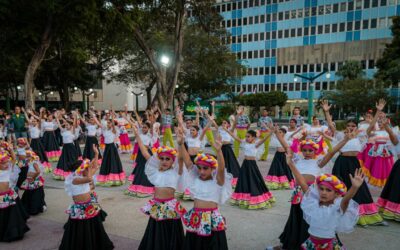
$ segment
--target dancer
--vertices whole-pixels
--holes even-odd
[[[94,156],[93,147],[94,144],[99,150],[99,146],[98,141],[96,135],[98,126],[102,126],[101,125],[98,121],[95,114],[91,112],[90,111],[91,117],[87,123],[84,119],[80,120],[85,124],[87,131],[87,136],[83,153],[83,158],[92,160]],[[99,152],[99,160],[101,159],[101,155]]]
[[[202,108],[199,102],[197,100],[197,108],[200,113],[203,114],[204,118],[206,122],[204,123],[207,124],[210,120],[210,114],[211,116],[212,115],[215,120],[215,101],[212,101],[211,104],[211,114],[210,113],[208,109],[202,109]],[[207,140],[210,145],[214,143],[214,135],[211,127],[205,128],[207,127],[204,127],[205,135]],[[197,125],[198,127],[199,125],[199,120],[198,122],[199,117],[197,116],[196,115]],[[213,150],[214,151],[215,151],[214,147]]]
[[[309,238],[301,245],[301,249],[308,250],[331,249],[345,249],[336,237],[336,233],[349,233],[353,231],[358,219],[358,204],[352,199],[364,181],[364,175],[361,169],[357,169],[354,175],[349,176],[352,186],[347,192],[346,185],[335,176],[330,174],[324,174],[316,178],[316,185],[309,186],[306,179],[299,171],[293,161],[293,156],[290,152],[287,159],[288,164],[301,188],[304,194],[301,204],[304,219],[309,225],[308,233],[310,234]]]
[[[25,138],[18,138],[17,141],[16,155],[17,159],[16,166],[20,168],[19,174],[18,175],[18,179],[16,185],[17,188],[21,188],[22,183],[26,180],[28,171],[28,164],[26,152],[29,147]]]
[[[177,155],[177,151],[173,148],[166,146],[159,147],[153,156],[148,152],[148,148],[143,144],[140,135],[137,140],[141,153],[146,160],[145,167],[145,173],[149,180],[155,187],[154,198],[148,201],[141,209],[144,214],[149,215],[149,220],[145,232],[138,249],[144,249],[148,250],[153,249],[163,249],[167,250],[182,249],[184,237],[183,229],[181,221],[181,217],[186,211],[174,197],[174,190],[183,189],[181,179],[183,172],[183,161],[178,164]],[[177,141],[180,148],[183,143],[183,134],[181,129],[177,134]],[[133,127],[134,133],[139,134],[137,127]]]
[[[166,145],[167,141],[171,145],[169,146],[174,147],[174,143],[173,140],[171,126],[172,128],[172,120],[173,118],[171,114],[170,115],[171,110],[170,109],[166,109],[165,114],[161,114],[163,113],[159,110],[158,111],[160,112],[162,120],[163,141],[163,145]]]
[[[351,133],[355,132],[357,136],[346,143],[340,150],[340,154],[335,161],[332,171],[332,174],[341,179],[348,188],[353,187],[349,175],[355,175],[356,170],[360,169],[361,166],[357,156],[361,151],[362,147],[362,143],[357,128],[357,122],[354,120],[348,120],[346,124],[347,133]],[[384,224],[382,217],[379,215],[377,206],[374,202],[366,182],[364,181],[353,198],[359,205],[359,217],[358,224],[362,226]],[[321,102],[321,106],[329,123],[332,121],[329,111],[332,106],[325,100]],[[340,132],[335,135],[337,141],[341,141],[345,137],[345,133]]]
[[[381,98],[376,105],[377,111],[367,131],[368,137],[374,137],[374,145],[370,149],[362,166],[366,175],[368,178],[368,183],[374,186],[379,187],[383,187],[386,182],[391,170],[394,163],[393,154],[390,147],[390,138],[384,127],[382,122],[385,118],[385,115],[382,111],[385,106],[386,101]],[[373,131],[376,122],[378,122],[378,130]]]
[[[48,160],[44,147],[40,138],[41,128],[40,118],[35,115],[32,111],[28,110],[27,114],[30,114],[28,131],[29,131],[30,142],[30,146],[33,151],[37,154],[40,159],[40,161],[45,170],[44,169],[45,173],[51,173],[52,171],[52,167]]]
[[[273,159],[268,173],[265,179],[268,189],[274,190],[283,189],[293,189],[295,184],[294,178],[286,162],[285,148],[281,144],[277,148],[277,149]],[[285,137],[287,132],[284,128],[277,127],[274,132],[279,134],[277,135],[272,135],[271,144],[280,144],[278,140],[277,140],[276,136],[280,136]]]
[[[17,192],[13,190],[13,184],[12,184],[14,176],[19,170],[17,166],[15,166],[16,157],[11,146],[3,142],[1,146],[0,157],[0,242],[9,242],[22,239],[27,231],[29,231],[29,227],[25,224],[28,217],[19,199]]]
[[[183,249],[220,249],[218,250],[228,249],[226,234],[225,235],[226,225],[225,220],[218,210],[218,204],[224,204],[232,194],[231,181],[232,176],[226,172],[223,155],[221,149],[222,144],[220,140],[216,140],[213,145],[217,152],[217,159],[208,154],[198,154],[193,164],[186,149],[180,140],[179,152],[189,172],[187,174],[186,187],[190,189],[192,197],[194,200],[194,207],[185,214],[182,219],[183,223],[186,228],[186,234]]]
[[[116,148],[115,141],[118,137],[113,118],[107,121],[107,127],[102,127],[102,133],[104,137],[105,147],[103,158],[101,165],[99,174],[96,179],[97,181],[97,185],[104,186],[119,186],[124,184],[126,178],[118,152],[118,149]]]
[[[75,126],[74,143],[76,150],[78,154],[78,159],[82,159],[82,151],[80,147],[80,137],[82,130],[81,126],[80,125],[80,120],[79,115],[80,114],[76,113],[76,118],[77,120]]]
[[[250,121],[248,116],[244,114],[244,108],[243,106],[239,106],[236,111],[237,112],[237,116],[235,117],[235,121],[237,137],[241,140],[245,139],[246,134],[248,129],[250,126]],[[236,140],[234,142],[234,153],[236,158],[240,157],[239,156],[240,148],[240,141]]]
[[[400,134],[395,135],[390,128],[388,120],[384,119],[382,122],[385,129],[389,135],[392,142],[395,146],[395,150],[397,153],[397,160],[394,165],[392,169],[385,185],[377,202],[378,207],[380,212],[385,219],[400,221],[400,191],[399,187],[400,181]]]
[[[249,209],[263,209],[270,208],[275,201],[275,199],[268,189],[258,168],[256,161],[257,148],[263,144],[272,135],[269,134],[261,140],[256,142],[256,132],[252,130],[247,131],[245,140],[242,140],[227,129],[226,131],[238,142],[240,142],[243,149],[245,158],[240,169],[238,180],[234,192],[231,197],[230,204],[239,206],[240,208]]]
[[[136,159],[136,164],[134,170],[132,174],[133,175],[133,179],[132,183],[124,193],[128,195],[137,197],[142,198],[150,196],[154,193],[154,186],[149,180],[145,172],[145,168],[146,160],[141,149],[140,151],[139,149],[138,156]],[[148,154],[152,154],[151,147],[152,139],[149,131],[152,125],[146,122],[142,126],[142,134],[139,134],[138,129],[134,129],[134,135],[138,143],[139,139],[145,148],[146,146]],[[135,122],[132,117],[131,120],[127,120],[131,125],[132,128],[137,128]]]
[[[260,138],[262,139],[267,136],[270,132],[268,128],[273,124],[273,123],[272,119],[268,116],[268,110],[266,109],[264,109],[262,113],[262,115],[259,119],[258,123],[260,130]],[[269,147],[270,139],[266,140],[264,144],[264,151],[260,159],[260,161],[266,161],[268,156],[269,151]]]
[[[318,154],[319,150],[319,145],[312,140],[304,140],[299,143],[299,149],[295,152],[300,151],[300,156],[296,154],[294,161],[296,167],[307,181],[308,185],[312,185],[315,181],[315,178],[319,175],[321,170],[342,147],[351,139],[355,137],[356,131],[351,132],[353,133],[348,132],[343,140],[336,145],[333,150],[322,156]],[[309,237],[308,230],[309,226],[303,218],[303,212],[300,206],[303,196],[302,188],[298,185],[293,191],[291,201],[290,213],[283,232],[279,237],[281,245],[276,249],[300,249],[301,244]],[[290,147],[282,136],[278,134],[277,138],[289,154],[292,154]]]
[[[27,212],[31,215],[36,215],[43,212],[47,209],[46,204],[44,199],[45,195],[43,185],[44,187],[44,179],[42,175],[42,168],[40,165],[40,161],[38,156],[34,152],[29,150],[30,151],[26,151],[27,157],[28,168],[27,177],[23,182],[21,186],[21,189],[25,190],[22,196],[21,201],[25,208]]]
[[[75,134],[76,121],[76,117],[74,114],[72,125],[67,121],[65,119],[63,125],[61,125],[59,118],[63,118],[57,116],[56,119],[58,125],[60,129],[63,143],[62,152],[58,162],[56,168],[53,172],[53,179],[58,180],[64,180],[71,173],[68,166],[69,166],[74,162],[78,160],[78,153],[75,146],[74,142]]]
[[[131,153],[132,151],[132,146],[129,138],[127,129],[126,127],[128,123],[127,122],[123,117],[122,115],[125,114],[126,117],[127,113],[127,110],[128,108],[126,103],[124,107],[124,112],[121,111],[120,113],[120,117],[116,119],[118,122],[119,131],[120,149],[121,153]]]
[[[46,120],[42,120],[41,125],[41,129],[43,130],[42,143],[44,147],[46,154],[47,157],[50,162],[56,162],[58,161],[61,154],[61,152],[57,139],[55,135],[55,130],[57,127],[57,125],[52,114],[45,115],[44,110],[42,110],[41,117],[45,119]]]

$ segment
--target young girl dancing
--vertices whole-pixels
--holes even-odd
[[[93,203],[91,198],[90,183],[93,179],[93,176],[98,169],[98,157],[99,153],[96,145],[92,145],[94,156],[92,161],[87,160],[83,161],[76,161],[82,164],[81,165],[74,163],[70,166],[73,173],[66,178],[65,183],[65,189],[68,195],[72,197],[74,203],[70,205],[67,211],[69,217],[68,221],[64,227],[64,234],[59,249],[64,250],[99,250],[97,249],[106,250],[113,249],[114,247],[107,234],[104,229],[101,218],[100,213],[101,208],[97,203]]]
[[[28,167],[27,177],[22,184],[21,189],[25,190],[22,196],[21,201],[25,208],[27,212],[31,215],[36,215],[43,212],[46,208],[44,188],[43,189],[44,183],[44,179],[42,175],[42,168],[40,165],[39,157],[31,150],[26,151]]]
[[[341,179],[348,188],[351,188],[352,184],[349,175],[354,175],[356,170],[361,168],[360,162],[357,157],[362,149],[362,140],[360,137],[359,131],[357,131],[357,122],[354,120],[348,120],[346,124],[346,133],[351,132],[349,133],[355,132],[357,136],[346,143],[340,150],[340,154],[335,161],[332,171],[334,175]],[[358,224],[362,226],[383,224],[383,219],[379,214],[378,209],[373,199],[373,198],[365,181],[358,190],[353,199],[359,204],[359,217]],[[331,106],[327,101],[323,101],[321,105],[329,123],[332,121],[329,111]],[[345,133],[333,131],[338,142],[345,137]]]
[[[143,237],[140,244],[139,249],[150,250],[159,250],[163,249],[167,250],[182,249],[184,236],[182,224],[180,218],[186,211],[174,197],[175,190],[184,188],[178,186],[182,182],[181,178],[183,171],[183,163],[178,164],[177,155],[177,151],[173,148],[166,146],[159,147],[153,156],[148,152],[148,148],[143,144],[140,135],[137,140],[141,153],[146,160],[145,169],[145,173],[149,180],[155,187],[154,198],[148,201],[140,210],[150,217]],[[181,147],[183,140],[182,131],[177,132],[178,139],[178,143]],[[133,127],[134,133],[138,133],[137,127]]]
[[[63,143],[62,152],[58,162],[56,168],[53,172],[53,178],[57,180],[64,180],[70,173],[69,166],[78,159],[78,153],[75,146],[74,142],[75,134],[76,118],[74,115],[74,119],[71,126],[69,121],[64,120],[63,127],[58,119],[62,117],[57,117],[56,120],[61,132],[62,139]]]
[[[225,220],[218,210],[218,204],[224,204],[232,194],[231,181],[232,176],[226,172],[223,155],[221,149],[222,143],[218,140],[212,145],[217,153],[217,159],[208,154],[198,154],[193,164],[186,149],[181,143],[179,147],[180,154],[189,172],[186,178],[185,185],[190,189],[192,197],[194,200],[194,207],[184,214],[182,221],[186,228],[186,234],[183,249],[194,249],[203,250],[210,249],[217,249],[221,250],[228,249],[226,234],[225,235],[226,225]]]
[[[54,120],[54,115],[50,114],[46,116],[43,110],[42,109],[41,117],[46,120],[42,120],[41,125],[42,131],[43,129],[42,143],[44,147],[47,157],[48,158],[50,162],[56,162],[58,161],[61,154],[61,151],[56,137],[55,132],[57,125]]]
[[[354,175],[349,176],[353,186],[347,191],[346,185],[335,176],[330,174],[324,174],[316,178],[316,185],[309,186],[307,181],[299,171],[293,161],[293,156],[290,152],[287,157],[288,164],[296,178],[304,194],[301,204],[304,219],[309,225],[308,232],[311,236],[301,245],[301,249],[307,250],[336,249],[345,249],[335,236],[338,233],[350,233],[353,229],[358,220],[358,204],[352,199],[364,181],[364,175],[361,169],[357,169]]]
[[[124,171],[122,165],[118,152],[118,150],[115,144],[115,139],[118,137],[115,125],[113,119],[107,120],[107,126],[102,128],[102,133],[104,137],[105,147],[103,158],[99,174],[96,179],[97,181],[97,185],[106,186],[119,186],[124,184],[126,176]]]
[[[102,126],[101,125],[98,121],[95,114],[91,111],[91,117],[87,123],[84,119],[80,120],[85,124],[87,132],[87,136],[83,153],[83,158],[92,160],[94,156],[93,147],[93,145],[97,145],[96,146],[99,151],[99,146],[98,141],[96,135],[98,126]],[[99,159],[101,159],[101,155],[99,152]]]
[[[252,130],[246,131],[245,140],[242,140],[227,129],[226,131],[238,142],[240,142],[244,152],[245,158],[240,169],[239,175],[235,189],[230,201],[231,205],[235,205],[245,209],[263,209],[270,208],[275,201],[275,199],[268,189],[258,168],[256,161],[257,148],[261,146],[264,142],[270,138],[271,134],[267,135],[260,141],[256,142],[256,132]]]
[[[19,170],[17,166],[15,166],[15,155],[11,147],[6,143],[2,143],[0,154],[0,242],[8,242],[22,239],[25,233],[30,230],[26,223],[26,221],[29,216],[24,213],[26,213],[19,199],[18,194],[12,187],[13,177],[14,173]]]

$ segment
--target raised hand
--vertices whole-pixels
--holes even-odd
[[[177,141],[178,145],[183,145],[184,141],[184,135],[183,131],[181,127],[177,127],[175,130],[175,133],[177,137]]]
[[[218,136],[213,144],[213,148],[214,147],[216,151],[220,151],[222,147],[222,143],[221,138],[222,137]]]
[[[378,111],[382,111],[384,108],[386,104],[386,101],[383,99],[378,99],[380,100],[376,103],[376,107]]]
[[[362,184],[365,178],[365,174],[364,174],[362,169],[360,167],[358,170],[357,168],[354,174],[354,178],[353,175],[349,174],[351,180],[352,186],[356,187],[354,188],[359,188]]]
[[[322,100],[320,104],[321,104],[321,106],[324,111],[324,112],[328,112],[330,109],[332,105],[330,104],[329,104],[328,100]]]
[[[287,164],[292,164],[293,162],[293,154],[292,150],[288,150],[286,153],[286,160]]]

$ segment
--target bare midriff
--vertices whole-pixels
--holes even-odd
[[[353,157],[357,156],[359,152],[357,151],[349,151],[347,152],[342,152],[341,155],[344,156],[349,156]]]
[[[90,201],[91,197],[90,198],[90,193],[88,193],[90,192],[78,195],[73,196],[74,203],[75,202],[86,202]]]
[[[197,155],[200,149],[199,147],[189,147],[188,150],[189,155]]]
[[[9,182],[0,182],[0,193],[6,192],[10,189],[9,184]]]
[[[155,190],[154,197],[158,199],[167,199],[174,198],[175,189],[168,187],[156,187]]]
[[[245,156],[245,160],[256,160],[256,157],[249,156]]]
[[[218,204],[214,202],[201,200],[195,199],[194,202],[194,208],[202,208],[202,209],[206,208],[213,209],[218,207]]]

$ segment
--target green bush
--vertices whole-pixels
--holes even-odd
[[[346,129],[346,121],[344,120],[337,120],[336,122],[335,120],[336,128],[338,131],[342,131]]]

